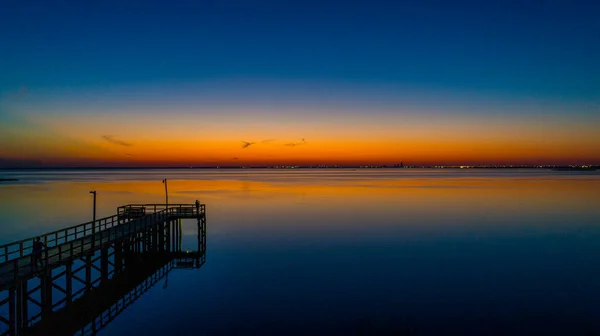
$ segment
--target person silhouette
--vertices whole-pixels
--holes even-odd
[[[32,247],[33,251],[33,264],[34,268],[37,268],[39,262],[40,266],[43,266],[42,257],[42,252],[45,245],[42,241],[41,243],[40,237],[36,237]]]
[[[199,215],[199,212],[200,204],[198,200],[196,200],[195,203],[196,209],[196,211]]]

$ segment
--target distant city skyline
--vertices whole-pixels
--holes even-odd
[[[47,3],[7,1],[0,13],[0,167],[20,161],[43,167],[95,167],[303,165],[392,165],[403,161],[408,165],[538,165],[599,164],[600,155],[600,22],[597,18],[600,3],[560,2],[489,2],[470,1],[460,4],[427,1],[394,3],[374,1],[348,4],[308,1],[299,6],[275,1],[211,3],[199,2],[147,3],[140,5],[109,1],[92,4],[69,1],[60,6]]]
[[[362,163],[364,164],[342,163],[300,164],[241,164],[237,165],[233,164],[197,164],[181,165],[164,163],[128,164],[120,164],[112,162],[106,162],[99,164],[90,164],[86,165],[76,161],[65,164],[48,164],[40,161],[30,160],[12,160],[0,159],[0,169],[101,169],[105,168],[110,169],[138,169],[219,169],[217,168],[228,169],[261,168],[280,169],[309,168],[384,168],[399,169],[422,168],[543,168],[547,169],[561,167],[592,168],[600,168],[600,163],[592,163],[582,164],[578,163],[564,164],[455,164],[423,164],[419,163],[407,164],[392,163],[388,164]]]

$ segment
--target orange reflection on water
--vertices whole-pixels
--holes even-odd
[[[595,178],[549,179],[487,178],[414,178],[392,179],[340,179],[314,178],[286,180],[285,176],[275,181],[259,181],[247,179],[185,180],[168,180],[169,204],[182,203],[191,204],[197,199],[207,205],[208,220],[216,233],[235,230],[288,230],[292,232],[333,232],[345,229],[368,227],[413,227],[445,230],[462,227],[497,226],[507,227],[523,225],[548,226],[569,223],[573,218],[586,219],[600,218],[600,211],[594,202],[600,197],[600,180]],[[0,202],[2,233],[10,232],[11,227],[20,226],[41,232],[72,225],[91,220],[92,198],[88,191],[96,190],[98,194],[97,218],[115,214],[117,207],[124,204],[165,203],[164,185],[159,181],[127,180],[123,181],[69,182],[51,182],[40,185],[8,185],[0,188]]]

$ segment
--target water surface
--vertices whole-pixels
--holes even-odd
[[[0,244],[91,220],[92,207],[91,189],[98,191],[98,217],[113,215],[117,206],[130,203],[163,203],[166,195],[161,179],[168,178],[169,203],[192,203],[197,199],[207,205],[207,263],[197,271],[175,270],[169,274],[168,286],[155,286],[100,333],[105,335],[170,333],[187,334],[230,334],[403,332],[409,330],[420,335],[447,333],[470,334],[583,334],[600,331],[600,174],[596,172],[576,173],[541,170],[419,170],[415,169],[373,170],[114,170],[2,171],[0,176],[21,181],[0,183]],[[197,232],[194,223],[184,223],[185,243],[190,245]]]

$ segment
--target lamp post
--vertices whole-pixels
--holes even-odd
[[[95,227],[96,219],[96,195],[97,197],[96,191],[90,191],[90,194],[93,194],[93,213],[92,232],[92,237],[93,235],[92,242],[92,248],[95,244],[95,236],[94,236],[96,231]]]
[[[167,210],[166,210],[168,213],[168,192],[167,183],[167,179],[163,179],[162,181],[165,186],[165,206]]]

